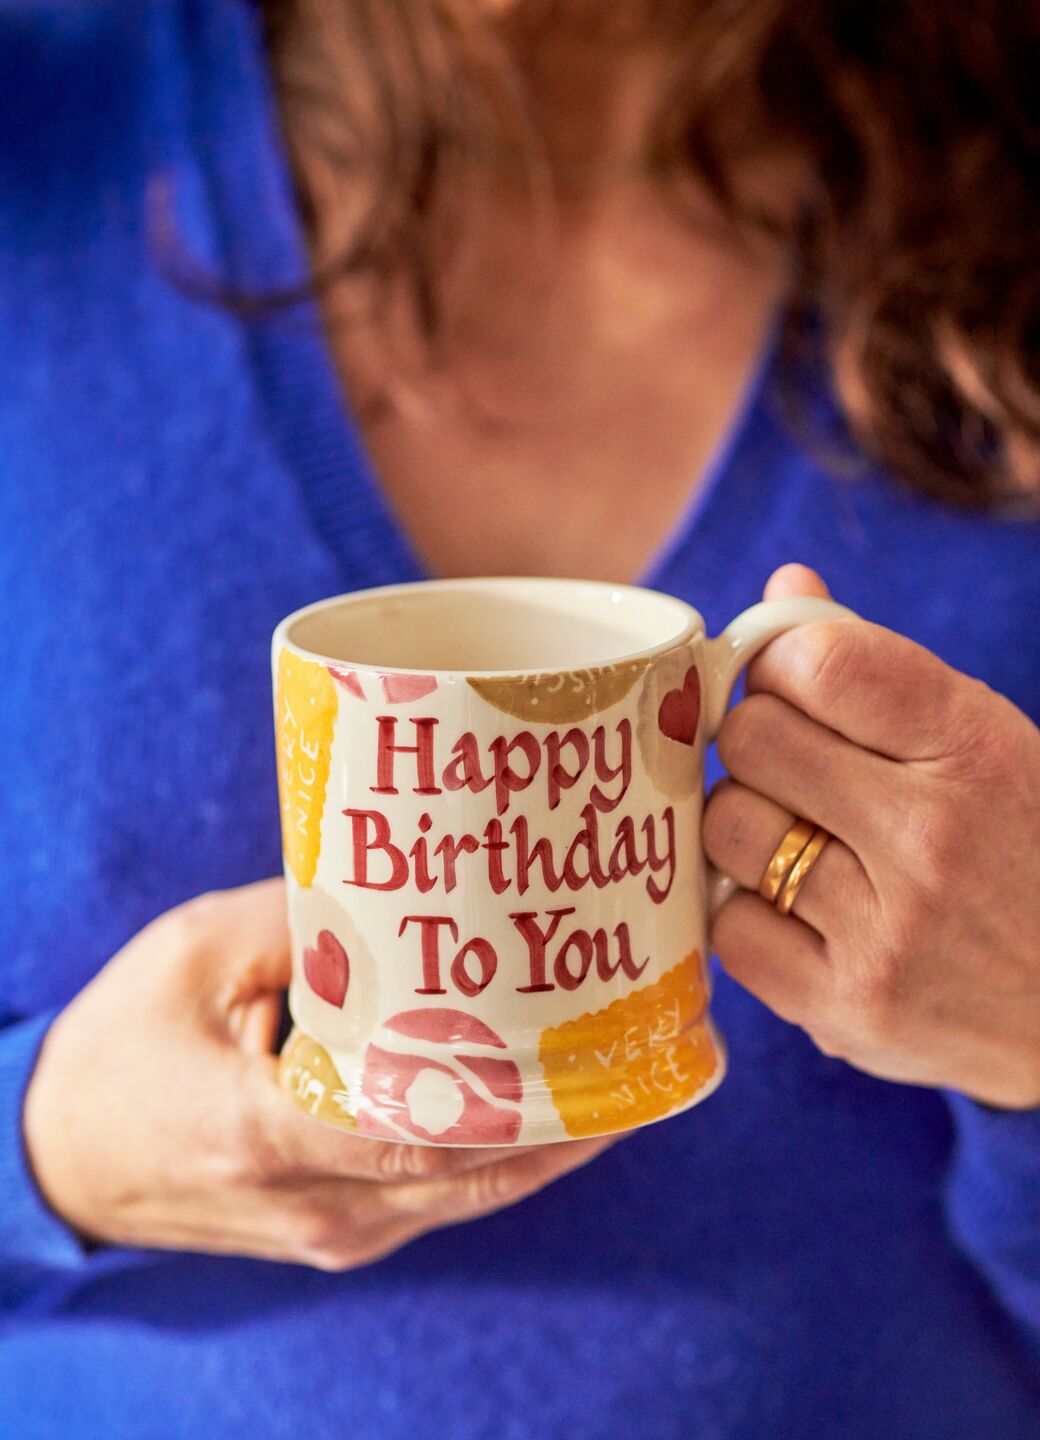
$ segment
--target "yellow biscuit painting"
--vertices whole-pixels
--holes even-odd
[[[706,998],[700,955],[693,952],[658,980],[603,1008],[541,1032],[539,1054],[545,1080],[567,1133],[576,1138],[625,1130],[659,1119],[694,1097],[716,1073],[721,1059],[706,1021]]]
[[[328,1052],[315,1040],[301,1031],[294,1030],[283,1048],[279,1062],[279,1082],[301,1108],[317,1118],[349,1130],[357,1130],[357,1122],[349,1107],[348,1094]]]
[[[279,653],[275,689],[275,715],[283,846],[287,865],[299,885],[305,889],[313,882],[321,844],[321,823],[327,785],[333,732],[338,708],[336,686],[324,665],[308,661],[283,648]]]

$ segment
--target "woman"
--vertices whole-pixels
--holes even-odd
[[[1037,19],[1023,0],[863,9],[764,0],[594,4],[589,0],[296,0],[65,4],[0,5],[0,302],[3,374],[0,575],[4,608],[0,1118],[4,1323],[0,1338],[0,1416],[18,1440],[58,1436],[687,1436],[1026,1440],[1040,1423],[1040,736],[1037,325]],[[335,1135],[296,1110],[272,1082],[287,948],[280,869],[265,646],[278,617],[323,594],[437,573],[538,572],[640,580],[697,602],[713,630],[758,594],[824,591],[818,571],[863,619],[790,633],[762,654],[718,747],[730,774],[706,808],[705,849],[742,887],[718,916],[715,1012],[733,1053],[728,1080],[706,1105],[624,1139],[500,1153],[424,1150]],[[785,916],[756,891],[772,854],[799,817],[832,834]]]

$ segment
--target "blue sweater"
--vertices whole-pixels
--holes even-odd
[[[281,868],[266,644],[277,619],[313,598],[423,573],[379,492],[309,307],[248,326],[171,285],[145,227],[146,202],[172,208],[181,256],[240,284],[269,286],[300,277],[303,259],[264,61],[250,10],[236,0],[0,2],[0,1399],[2,1440],[171,1440],[176,1437],[336,1440],[622,1440],[821,1440],[1035,1440],[1040,1431],[1040,1114],[993,1113],[960,1097],[880,1082],[818,1053],[808,1039],[720,975],[714,1009],[731,1045],[732,1073],[706,1105],[634,1136],[513,1210],[425,1237],[376,1265],[342,1276],[242,1259],[84,1248],[43,1203],[24,1164],[19,1107],[48,1020],[146,921],[197,892],[274,874]],[[773,566],[795,557],[819,568],[838,597],[868,617],[906,632],[1039,716],[1040,528],[960,513],[910,495],[866,465],[858,479],[839,478],[783,421],[773,397],[778,360],[767,355],[695,504],[643,579],[698,603],[713,630],[756,597]],[[819,386],[803,396],[811,410],[827,406]]]

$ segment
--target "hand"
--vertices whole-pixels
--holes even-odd
[[[998,1107],[1040,1106],[1040,731],[1008,701],[897,634],[860,620],[840,620],[801,627],[772,642],[748,671],[748,697],[727,716],[719,736],[719,755],[733,778],[715,789],[704,814],[704,843],[709,858],[744,887],[719,912],[712,935],[724,969],[785,1019],[804,1028],[823,1051],[888,1080],[955,1089]],[[755,893],[770,856],[797,815],[816,823],[834,835],[807,877],[787,918]],[[774,575],[766,595],[828,593],[813,572],[791,565]]]
[[[324,1126],[301,1111],[276,1085],[276,1057],[271,1054],[290,966],[283,883],[274,880],[196,899],[162,916],[133,939],[56,1019],[43,1046],[26,1098],[24,1125],[29,1157],[42,1192],[57,1213],[89,1239],[139,1246],[243,1254],[341,1271],[374,1260],[422,1233],[510,1205],[597,1154],[611,1139],[490,1150],[429,1148],[362,1139]]]

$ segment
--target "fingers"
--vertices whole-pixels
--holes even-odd
[[[263,1143],[239,1178],[260,1207],[244,1253],[259,1253],[258,1245],[267,1245],[271,1257],[293,1260],[327,1270],[343,1270],[370,1263],[429,1230],[476,1218],[513,1204],[588,1161],[618,1139],[613,1136],[534,1147],[452,1149],[447,1147],[406,1145],[345,1134],[315,1121],[275,1087],[269,1071],[262,1088],[271,1102],[261,1118]],[[252,1067],[260,1073],[262,1061]]]
[[[203,993],[223,1013],[260,995],[286,989],[291,976],[291,958],[284,881],[279,877],[230,890],[202,894],[164,914],[137,938],[149,936],[174,965],[183,986],[197,1000]]]
[[[236,942],[232,951],[238,959],[235,969],[241,997],[287,988],[291,975],[291,957],[284,881],[280,876],[225,892],[219,898],[226,905],[224,920],[229,935],[233,933]]]
[[[861,749],[772,694],[751,695],[726,716],[718,736],[719,756],[730,774],[748,788],[770,798],[793,814],[824,827],[858,853],[875,847],[879,829],[892,814],[891,800],[905,779],[891,762]],[[877,805],[879,795],[887,798],[884,806]]]
[[[745,889],[756,892],[769,860],[796,817],[787,809],[731,780],[722,782],[711,793],[703,819],[704,850],[711,862]],[[826,845],[798,891],[792,913],[831,939],[862,927],[870,911],[872,890],[866,873],[856,856],[840,840],[832,838]]]
[[[830,593],[826,584],[817,573],[808,567],[797,563],[790,563],[781,567],[772,574],[765,587],[763,598],[767,600],[800,597],[804,596],[809,597],[830,598]]]
[[[276,1043],[281,1023],[284,996],[280,991],[273,991],[244,1002],[235,1004],[228,1014],[228,1029],[240,1050],[253,1055],[270,1055]]]
[[[295,1190],[281,1202],[281,1217],[275,1241],[259,1239],[273,1251],[274,1258],[293,1259],[327,1270],[345,1270],[372,1262],[428,1231],[475,1219],[519,1202],[560,1176],[584,1164],[616,1141],[617,1137],[602,1137],[591,1140],[565,1142],[512,1153],[506,1163],[489,1163],[484,1151],[485,1164],[454,1177],[377,1185],[358,1181],[319,1182]],[[246,1253],[256,1253],[259,1242],[250,1240]],[[388,1142],[376,1142],[389,1150],[405,1149]],[[272,1220],[267,1214],[264,1235],[269,1235]]]
[[[419,1181],[382,1187],[381,1201],[400,1214],[414,1216],[422,1229],[431,1228],[431,1220],[443,1225],[476,1218],[517,1202],[563,1175],[585,1164],[618,1140],[615,1135],[532,1147],[524,1153],[497,1164],[478,1166],[468,1173],[441,1180]]]
[[[712,943],[724,968],[731,976],[784,1019],[801,1026],[814,1011],[830,971],[823,940],[814,930],[793,915],[783,916],[760,896],[738,891],[720,910],[713,925]]]
[[[964,706],[958,704],[958,691],[965,681],[933,654],[903,636],[864,621],[842,619],[798,627],[772,641],[748,668],[747,692],[768,692],[803,710],[808,716],[854,743],[890,758],[907,761],[939,758],[958,746],[958,722]]]

